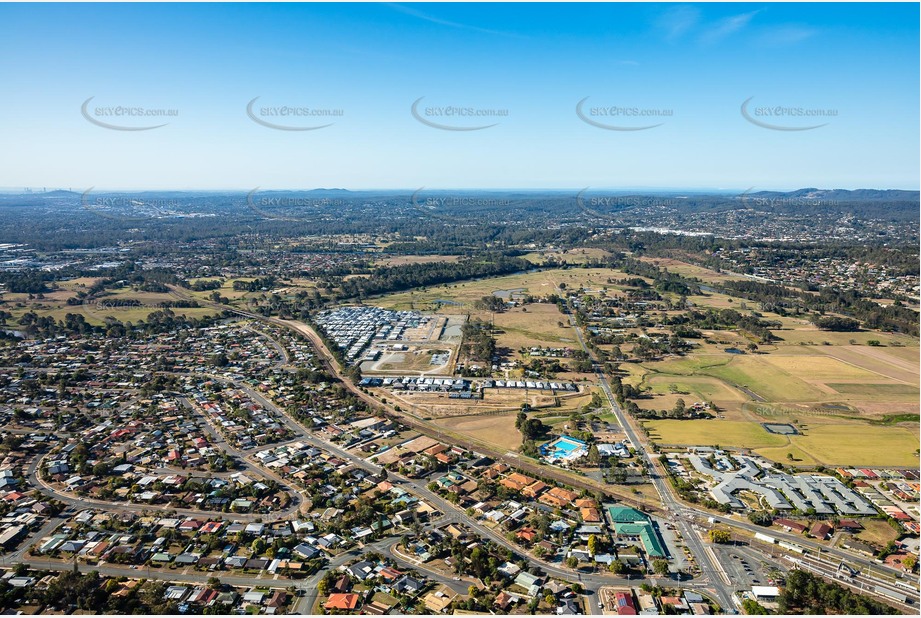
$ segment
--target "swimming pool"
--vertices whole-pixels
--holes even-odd
[[[575,459],[582,456],[587,453],[587,443],[572,437],[564,435],[546,444],[541,447],[541,454],[551,461],[558,460],[568,460]]]

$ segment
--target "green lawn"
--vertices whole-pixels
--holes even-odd
[[[789,444],[785,437],[767,432],[760,424],[753,422],[717,420],[658,420],[644,422],[653,440],[665,444],[690,445],[710,445],[731,446],[745,448],[774,447]]]

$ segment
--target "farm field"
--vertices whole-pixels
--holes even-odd
[[[548,303],[531,304],[526,307],[516,307],[494,315],[494,326],[501,331],[496,337],[498,350],[506,349],[510,352],[517,352],[518,348],[543,347],[569,347],[577,350],[578,346],[575,333],[569,325],[568,318],[560,313],[557,305]],[[561,329],[559,325],[561,321],[565,325]]]
[[[577,289],[581,287],[592,290],[615,289],[616,285],[608,283],[608,279],[628,277],[621,271],[603,268],[574,269],[550,269],[432,287],[416,290],[394,293],[366,299],[366,303],[391,309],[441,310],[458,313],[458,306],[470,311],[474,315],[480,315],[473,305],[484,296],[504,291],[513,290],[534,296],[544,296],[558,293],[557,285],[561,283],[568,289]]]
[[[918,438],[910,423],[876,423],[886,415],[912,413],[919,401],[918,341],[907,336],[876,332],[838,333],[821,331],[805,318],[760,312],[763,319],[779,321],[778,342],[759,343],[756,351],[747,350],[752,340],[741,332],[707,329],[687,356],[619,365],[623,381],[645,389],[653,397],[635,400],[640,409],[669,410],[680,397],[687,405],[696,401],[712,401],[717,407],[718,419],[689,421],[665,420],[644,422],[654,440],[667,444],[694,445],[716,444],[751,449],[773,460],[801,464],[917,465]],[[373,303],[390,308],[432,309],[443,314],[469,312],[471,317],[493,321],[497,329],[497,347],[511,358],[519,358],[518,349],[533,346],[579,348],[567,318],[551,304],[533,304],[494,314],[474,308],[482,296],[546,295],[573,290],[595,295],[620,289],[610,281],[628,276],[614,269],[586,269],[552,269],[382,296]],[[421,406],[435,417],[463,413],[480,413],[520,405],[521,396],[513,403],[488,397],[483,402],[430,402]],[[689,297],[696,310],[732,308],[743,313],[759,309],[758,303],[717,293],[706,293]],[[657,260],[660,266],[710,282],[733,277],[673,260]],[[793,419],[804,434],[787,437],[766,432],[760,422]],[[486,433],[502,424],[489,415],[480,423],[457,420],[461,428]],[[664,328],[649,327],[627,331],[642,336],[669,332]],[[620,346],[629,353],[633,346],[629,341]],[[728,353],[726,348],[745,350],[744,354]],[[879,340],[882,346],[868,346],[870,340]],[[669,317],[681,313],[670,309]]]
[[[661,268],[665,268],[670,272],[691,278],[697,278],[706,283],[720,282],[730,280],[747,280],[743,276],[721,272],[717,272],[707,268],[670,258],[640,256],[639,259],[645,262],[657,265]]]
[[[652,439],[668,445],[715,445],[749,449],[769,459],[787,463],[787,453],[793,454],[795,464],[814,465],[917,466],[918,459],[913,452],[919,447],[916,432],[900,427],[873,426],[860,422],[844,422],[809,425],[805,430],[805,435],[783,436],[767,432],[758,422],[711,420],[662,420],[645,422]]]
[[[425,264],[443,262],[457,262],[460,256],[454,255],[401,255],[397,256],[384,257],[374,262],[379,266],[396,266],[412,264]]]
[[[178,300],[177,296],[171,293],[143,292],[127,287],[111,291],[93,301],[74,305],[68,304],[68,300],[76,297],[78,292],[85,291],[97,281],[93,278],[84,277],[60,283],[60,289],[30,298],[28,294],[16,294],[8,293],[0,296],[6,303],[7,310],[13,315],[12,323],[16,323],[25,313],[32,312],[42,317],[49,317],[63,321],[68,313],[82,315],[88,324],[103,325],[108,318],[113,318],[123,322],[137,322],[145,320],[149,314],[160,309],[160,304]],[[216,312],[206,307],[192,308],[171,307],[171,312],[191,318],[200,318]]]
[[[515,428],[516,413],[509,413],[501,415],[462,416],[437,419],[433,421],[435,425],[449,431],[455,432],[509,450],[517,450],[522,441],[520,432]]]
[[[786,437],[768,432],[757,423],[740,421],[706,420],[656,420],[643,422],[650,432],[651,439],[668,445],[715,445],[754,448],[787,445]]]
[[[851,333],[821,331],[805,318],[761,312],[762,318],[781,322],[783,328],[771,331],[781,340],[758,345],[758,353],[730,354],[725,351],[729,345],[744,350],[750,341],[738,332],[703,331],[710,343],[697,339],[698,346],[686,356],[621,365],[624,381],[647,389],[654,397],[635,401],[642,409],[670,409],[680,395],[687,403],[698,400],[713,401],[721,410],[722,420],[700,421],[663,420],[645,422],[655,439],[667,444],[715,444],[752,449],[773,460],[787,462],[789,453],[800,465],[845,464],[918,466],[917,422],[879,423],[886,416],[916,413],[919,400],[919,371],[918,340],[905,335],[870,331]],[[688,298],[700,310],[731,308],[741,312],[758,308],[758,304],[714,292]],[[805,434],[782,438],[762,430],[760,422],[796,420]],[[660,266],[668,266],[668,270],[709,280],[703,269],[673,260],[658,260]],[[882,342],[880,346],[867,345],[872,339]]]
[[[742,386],[769,401],[814,401],[822,399],[824,395],[822,391],[771,364],[759,356],[749,355],[732,355],[725,353],[695,354],[679,359],[643,363],[644,367],[661,376],[686,376],[703,375],[718,378],[733,386]]]
[[[868,425],[861,423],[842,423],[816,426],[806,430],[806,435],[791,437],[792,443],[825,464],[830,465],[903,466],[918,467],[918,458],[914,453],[919,447],[917,426],[912,430],[899,427],[889,427]]]
[[[917,387],[901,384],[882,384],[852,383],[827,383],[828,386],[838,392],[844,394],[861,395],[871,397],[891,398],[905,396],[911,398],[917,399],[919,391]]]
[[[599,248],[578,248],[570,250],[550,251],[537,251],[523,255],[522,257],[536,264],[540,264],[549,259],[560,260],[564,260],[569,263],[578,264],[583,264],[591,260],[601,259],[611,254],[607,251]]]
[[[740,390],[728,386],[718,379],[706,376],[684,376],[676,377],[658,374],[651,376],[647,381],[654,394],[670,394],[674,385],[680,397],[684,393],[690,393],[695,400],[719,401],[734,401],[743,402],[747,400]]]

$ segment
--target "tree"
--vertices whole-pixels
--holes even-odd
[[[748,515],[749,520],[757,525],[764,526],[766,527],[771,525],[773,521],[773,516],[770,512],[764,511],[751,511]]]
[[[588,452],[586,458],[587,463],[591,465],[598,465],[601,461],[601,457],[598,448],[596,444],[590,444]]]
[[[578,566],[579,562],[579,560],[574,556],[569,556],[566,560],[566,564],[569,568],[574,569]]]
[[[653,570],[656,574],[661,575],[667,575],[670,569],[668,561],[660,558],[653,560],[652,564]]]
[[[674,406],[672,411],[674,416],[678,417],[683,416],[686,410],[686,406],[685,402],[682,398],[678,398]]]
[[[589,554],[595,556],[598,544],[597,537],[593,534],[589,536],[587,543]]]
[[[756,601],[752,599],[745,599],[742,603],[742,607],[746,615],[764,615],[768,614],[767,609],[761,605]]]
[[[731,542],[731,535],[729,531],[717,529],[709,530],[709,540],[713,543],[723,544],[727,544]]]

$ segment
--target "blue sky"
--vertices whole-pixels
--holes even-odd
[[[676,189],[919,188],[919,8],[917,4],[752,4],[392,4],[0,5],[0,80],[5,95],[0,99],[0,187],[232,189],[271,188],[672,188]],[[179,110],[168,118],[104,117],[97,108],[118,106]],[[280,106],[341,111],[336,117],[278,117],[264,113]],[[301,127],[332,123],[329,127],[307,131],[276,130],[250,120],[245,107],[257,96],[253,114],[266,122]],[[90,97],[89,118],[126,127],[169,123],[148,131],[121,131],[100,127],[81,115],[81,106]],[[507,114],[487,117],[436,116],[437,108],[451,107]],[[443,130],[414,118],[410,108],[418,99],[417,116],[445,127],[464,128],[496,124],[480,130]],[[631,116],[611,108],[653,110],[657,117]],[[610,130],[591,125],[582,118],[620,129],[658,125],[644,130]],[[747,121],[740,109],[749,98],[748,116],[775,129]]]

